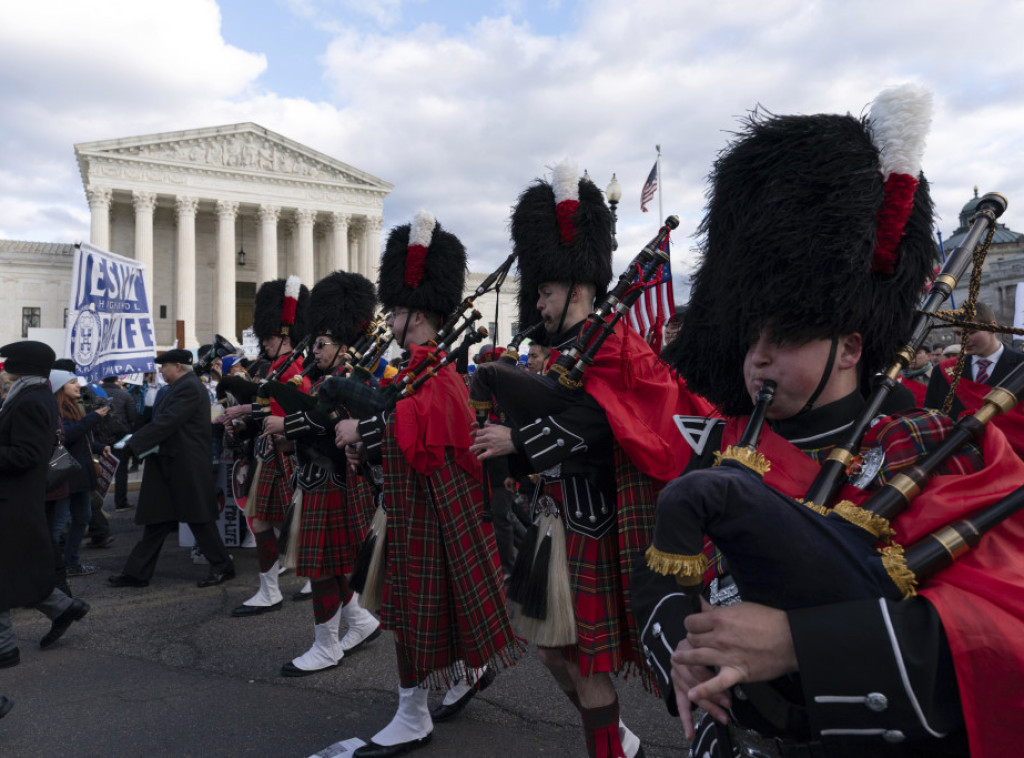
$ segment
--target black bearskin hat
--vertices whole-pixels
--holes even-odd
[[[861,370],[870,374],[885,368],[908,337],[914,313],[938,252],[932,237],[932,202],[919,166],[931,114],[931,94],[915,87],[905,86],[881,93],[864,120],[848,115],[776,116],[754,112],[737,138],[719,157],[712,172],[707,213],[700,227],[702,260],[694,279],[684,329],[666,350],[665,359],[683,374],[690,389],[713,401],[726,415],[743,415],[753,407],[743,378],[743,361],[751,343],[766,326],[776,340],[795,343],[859,332],[863,338]]]
[[[288,335],[294,345],[303,339],[308,332],[306,321],[306,309],[309,298],[308,288],[302,284],[297,276],[291,276],[287,279],[278,279],[264,282],[257,291],[254,301],[253,330],[260,341],[276,335]]]
[[[467,265],[467,258],[464,246],[456,236],[444,230],[431,213],[420,210],[411,223],[396,227],[390,233],[381,259],[377,285],[379,298],[385,310],[401,307],[438,314],[443,318],[447,317],[462,303]]]
[[[554,169],[551,183],[539,179],[521,194],[511,215],[511,234],[519,275],[519,328],[523,328],[541,321],[537,306],[539,284],[547,282],[557,282],[595,285],[598,300],[605,295],[612,276],[612,217],[601,192],[590,180],[580,178],[575,164],[564,162]]]
[[[307,313],[309,326],[312,336],[328,335],[340,344],[351,345],[359,336],[373,316],[376,300],[373,284],[365,277],[359,274],[341,271],[335,271],[316,283],[311,291]]]

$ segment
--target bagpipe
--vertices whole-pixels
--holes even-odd
[[[474,327],[483,315],[473,307],[479,297],[500,287],[506,278],[515,259],[514,252],[473,291],[443,323],[435,338],[426,343],[433,349],[415,365],[411,365],[393,382],[382,388],[379,392],[367,393],[361,376],[357,374],[341,377],[333,377],[321,386],[320,394],[326,393],[333,401],[348,408],[354,417],[365,418],[388,413],[402,400],[413,396],[431,377],[456,360],[454,348],[461,339],[464,346],[480,342],[489,335],[486,327]]]
[[[301,383],[316,367],[316,362],[311,360],[304,370],[286,382],[273,381],[263,383],[259,389],[259,398],[274,399],[287,414],[302,412],[312,413],[326,425],[332,425],[348,415],[331,391],[331,382],[350,376],[356,377],[361,385],[366,386],[372,379],[372,369],[389,345],[392,338],[386,324],[386,315],[380,314],[369,322],[361,335],[347,349],[340,363],[323,381],[315,394],[308,394],[300,390]]]
[[[223,377],[219,385],[241,402],[261,405],[268,410],[273,386],[283,386],[279,379],[294,363],[304,357],[304,353],[311,341],[311,336],[306,336],[300,341],[279,365],[268,373],[265,377],[254,380],[247,377],[234,375]]]
[[[556,413],[570,407],[582,389],[582,378],[587,368],[593,364],[601,347],[614,332],[616,324],[626,316],[643,293],[643,285],[654,277],[659,267],[670,259],[665,244],[672,230],[678,227],[679,219],[673,215],[668,217],[656,236],[638,253],[619,277],[616,283],[589,316],[574,342],[543,375],[521,370],[516,365],[519,344],[536,326],[519,333],[500,359],[477,367],[470,388],[470,404],[474,409],[481,424],[485,423],[493,398],[498,396],[502,408],[514,424],[521,426],[540,416]],[[670,379],[669,369],[665,366],[666,381]]]
[[[907,546],[895,543],[892,521],[905,512],[940,467],[960,452],[966,443],[979,438],[989,420],[1012,409],[1024,394],[1024,366],[1013,372],[986,396],[984,404],[972,415],[962,417],[938,444],[915,464],[902,470],[858,506],[847,500],[830,506],[871,422],[875,418],[901,367],[907,365],[928,332],[928,318],[951,293],[980,239],[1007,205],[1000,195],[984,195],[965,241],[949,258],[928,293],[907,345],[900,350],[896,364],[882,375],[862,414],[819,470],[805,497],[799,500],[769,486],[764,478],[773,464],[757,447],[762,425],[773,395],[763,387],[740,441],[723,452],[714,468],[690,472],[669,486],[659,498],[654,540],[646,555],[647,566],[657,574],[674,577],[687,594],[699,595],[708,562],[704,550],[705,536],[722,553],[742,598],[783,610],[879,597],[897,600],[914,596],[919,585],[978,544],[982,535],[1024,507],[1024,489],[1017,489],[997,502],[941,528]],[[641,616],[653,609],[634,607]]]

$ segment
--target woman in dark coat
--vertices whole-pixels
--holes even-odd
[[[47,465],[56,443],[57,408],[47,380],[55,353],[43,343],[27,341],[0,347],[0,353],[6,360],[4,370],[17,377],[0,410],[0,578],[0,668],[16,665],[20,660],[20,653],[11,627],[9,609],[33,605],[53,621],[52,629],[41,639],[41,647],[49,647],[75,622],[88,612],[89,606],[79,599],[72,599],[55,588],[55,559],[52,537],[47,525],[44,506]]]
[[[64,445],[81,466],[81,470],[74,473],[68,484],[68,492],[57,499],[54,505],[53,539],[58,543],[66,525],[70,522],[63,555],[67,576],[81,576],[95,572],[95,566],[82,566],[79,556],[80,547],[91,518],[91,493],[96,487],[96,474],[93,462],[93,453],[102,454],[108,452],[109,448],[93,440],[92,431],[109,411],[109,406],[102,406],[88,413],[84,413],[79,405],[81,390],[77,377],[71,372],[53,369],[50,373],[50,382],[56,400],[61,421]]]
[[[180,348],[163,353],[155,360],[169,386],[155,405],[152,421],[133,435],[125,446],[137,457],[144,458],[143,478],[134,523],[145,526],[143,538],[134,548],[122,572],[109,578],[111,585],[122,587],[145,587],[153,575],[163,542],[170,533],[177,530],[179,522],[187,522],[200,549],[211,564],[210,575],[199,583],[200,587],[216,585],[235,576],[233,564],[217,529],[218,510],[214,495],[211,466],[212,444],[210,398],[201,380],[192,371],[192,353]]]

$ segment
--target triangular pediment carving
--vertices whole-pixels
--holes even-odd
[[[77,152],[112,158],[135,159],[227,171],[276,175],[283,179],[325,181],[387,191],[392,185],[254,124],[240,124],[233,127],[220,127],[77,145]]]

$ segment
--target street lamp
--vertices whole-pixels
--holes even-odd
[[[616,237],[617,215],[616,209],[622,195],[622,190],[621,186],[617,180],[615,173],[613,173],[613,177],[606,189],[605,194],[610,206],[613,220],[612,233],[612,250],[617,250],[618,245]]]
[[[239,216],[240,236],[240,247],[236,257],[238,266],[243,267],[246,265],[246,254],[244,250],[244,224]]]

